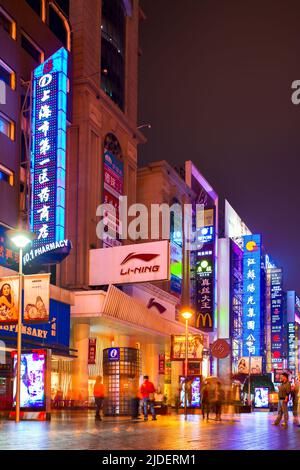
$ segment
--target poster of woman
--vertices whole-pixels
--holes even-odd
[[[0,323],[17,323],[18,319],[19,303],[19,276],[11,277],[0,278]]]
[[[50,284],[50,274],[39,274],[41,275],[25,276],[24,281],[24,322],[27,323],[36,322],[41,323],[48,322],[49,318],[49,306]]]

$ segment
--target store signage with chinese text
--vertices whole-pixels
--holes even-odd
[[[97,342],[97,338],[89,338],[88,355],[88,364],[91,365],[95,365],[96,363],[96,356]]]
[[[297,350],[296,333],[296,324],[295,322],[291,322],[287,324],[287,332],[288,352],[288,368],[292,370],[296,369]]]
[[[257,234],[255,235],[248,235],[243,237],[244,241],[243,268],[243,355],[247,356],[250,354],[254,356],[260,355],[261,351],[261,281],[261,235]]]
[[[159,375],[164,375],[165,373],[165,354],[159,354],[159,372],[158,370]]]
[[[33,74],[32,97],[32,134],[31,157],[32,191],[31,220],[31,229],[37,237],[33,244],[32,248],[28,253],[29,257],[27,262],[35,262],[34,250],[43,247],[65,240],[65,193],[66,171],[66,141],[67,119],[67,94],[68,80],[67,76],[68,62],[68,52],[62,48],[35,69]],[[66,250],[60,251],[60,247],[49,250],[45,261],[43,252],[39,255],[39,263],[50,263],[49,256],[49,251],[54,251],[53,256],[53,262],[59,262],[68,254]]]
[[[283,335],[283,310],[282,301],[283,303],[282,294],[282,269],[278,268],[271,268],[270,271],[270,278],[271,300],[271,354],[272,358],[271,360],[272,364],[282,365],[283,360],[283,356],[282,358],[284,340]]]
[[[208,247],[206,251],[212,254],[205,255],[203,251],[197,252],[196,265],[196,286],[197,290],[196,301],[196,328],[206,331],[213,331],[214,323],[214,262],[213,251]]]

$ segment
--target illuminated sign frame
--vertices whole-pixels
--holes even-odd
[[[260,233],[255,235],[248,235],[243,237],[244,244],[243,265],[243,356],[247,356],[250,354],[254,356],[261,356],[261,320],[262,316],[261,307],[261,237]]]
[[[65,240],[65,201],[66,179],[66,134],[67,128],[68,54],[67,49],[61,48],[46,61],[37,67],[33,72],[32,111],[32,134],[31,157],[32,190],[31,213],[30,221],[31,229],[37,235],[37,239],[33,242],[33,248],[39,248]],[[33,251],[29,253],[29,261],[33,261],[35,255]]]

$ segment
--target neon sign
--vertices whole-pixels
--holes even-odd
[[[66,169],[66,141],[67,119],[67,78],[68,52],[62,47],[45,62],[35,69],[33,75],[32,124],[31,168],[32,176],[31,230],[36,233],[37,238],[34,242],[34,248],[45,246],[65,239],[65,191]]]
[[[274,268],[270,270],[271,282],[271,342],[272,364],[281,364],[283,360],[282,354],[283,346],[283,320],[282,297],[282,269],[278,268],[279,269]]]
[[[250,355],[257,356],[261,355],[261,298],[261,235],[248,235],[243,237],[244,241],[243,268],[243,355],[246,356]]]

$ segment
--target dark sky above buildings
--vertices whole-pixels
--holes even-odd
[[[221,197],[226,197],[254,233],[262,233],[265,249],[284,269],[284,288],[300,290],[300,173],[300,105],[296,106],[291,103],[291,83],[300,77],[300,0],[140,0],[148,20],[141,23],[140,95],[139,108],[139,123],[150,122],[153,128],[144,130],[149,142],[140,148],[140,165],[155,160],[166,159],[174,166],[192,159]]]

